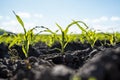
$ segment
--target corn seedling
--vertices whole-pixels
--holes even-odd
[[[21,42],[22,40],[22,50],[26,58],[27,57],[28,57],[29,46],[32,40],[33,36],[33,30],[39,27],[35,27],[27,31],[21,18],[13,11],[14,15],[16,16],[17,20],[20,24],[22,27],[24,31],[23,38],[21,38],[21,36],[19,34],[14,36],[15,38],[12,43],[11,43],[9,47],[13,46],[15,44],[20,41]]]
[[[116,40],[116,33],[114,33],[110,35],[110,43],[111,45],[115,45],[117,41]]]
[[[65,30],[64,31],[60,25],[56,23],[56,24],[59,29],[59,30],[57,30],[54,32],[48,28],[43,26],[44,27],[40,27],[46,29],[42,32],[47,32],[51,33],[51,37],[54,39],[52,39],[54,43],[57,39],[59,41],[61,45],[61,49],[55,48],[60,51],[61,51],[62,54],[64,54],[64,50],[66,46],[71,39],[70,40],[70,36],[68,36],[68,32],[70,27],[76,23],[77,22],[73,22],[71,23],[67,26]],[[57,32],[60,30],[61,34],[60,36],[62,37],[58,37]]]
[[[111,41],[109,42],[111,43],[107,45],[113,45],[114,46],[117,42],[117,33],[114,32],[114,33],[109,34],[111,33],[103,33],[105,37],[106,35],[107,40]],[[107,43],[106,42],[106,44],[107,44]]]
[[[68,25],[67,26],[64,31],[64,29],[62,29],[62,27],[58,24],[56,22],[56,24],[59,29],[61,33],[61,39],[59,40],[61,44],[61,49],[60,50],[62,54],[64,54],[64,50],[66,46],[71,39],[70,40],[70,36],[68,36],[68,32],[70,27],[77,23],[78,22],[74,21],[72,22]]]
[[[90,42],[91,46],[92,47],[93,47],[97,39],[97,35],[95,29],[94,31],[90,29],[89,28],[86,23],[85,23],[82,21],[75,21],[73,19],[73,22],[75,22],[75,23],[79,28],[82,32],[81,35],[80,39],[82,42],[86,40],[86,42],[87,40],[89,44]],[[82,23],[85,27],[85,28],[80,25],[79,23]]]
[[[118,40],[117,34],[115,31],[112,35],[112,40],[109,42],[113,45],[116,45],[117,41],[118,43],[117,38]]]

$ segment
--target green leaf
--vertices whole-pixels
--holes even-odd
[[[24,24],[21,18],[13,11],[13,12],[15,15],[19,23],[20,23],[24,30],[25,35],[26,34],[26,30],[24,26]]]
[[[24,45],[22,45],[22,50],[26,58],[27,56],[28,58],[27,52]]]
[[[74,25],[78,22],[80,21],[74,21],[72,22],[66,27],[65,32],[66,33],[67,33],[69,28]]]
[[[84,28],[79,24],[77,23],[79,22],[84,24],[87,29],[87,25],[83,22],[79,21],[74,21],[74,20],[72,21],[76,23],[75,24],[79,27],[82,32],[87,32],[85,28]]]
[[[20,37],[14,35],[14,40],[10,43],[9,48],[10,48],[16,44],[17,44],[18,41],[21,40]]]
[[[13,12],[15,15],[18,21],[21,25],[23,28],[24,26],[24,24],[21,18],[13,11]]]
[[[57,27],[59,28],[62,33],[63,31],[62,27],[58,24],[56,22]]]

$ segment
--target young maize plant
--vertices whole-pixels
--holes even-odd
[[[14,35],[14,37],[15,39],[10,43],[9,48],[13,46],[13,45],[17,43],[21,43],[22,45],[22,50],[26,58],[28,57],[29,45],[32,43],[30,42],[34,39],[32,39],[34,34],[33,35],[33,30],[39,27],[35,27],[27,31],[21,18],[13,11],[14,15],[16,16],[17,20],[20,24],[22,27],[24,31],[23,37],[21,36],[19,35],[21,34]]]
[[[42,27],[46,29],[45,32],[50,32],[53,36],[54,34],[55,39],[59,39],[57,40],[59,41],[61,45],[61,49],[56,48],[61,51],[62,54],[64,54],[66,46],[67,46],[68,42],[70,42],[72,40],[70,35],[68,35],[69,28],[74,25],[76,24],[82,31],[82,35],[83,33],[86,38],[87,35],[87,39],[89,42],[94,41],[90,44],[93,45],[94,45],[94,44],[96,40],[95,37],[96,39],[95,32],[93,32],[89,30],[89,33],[86,28],[88,28],[88,27],[84,22],[80,21],[74,21],[74,19],[72,23],[71,21],[70,25],[69,23],[65,29],[64,29],[58,24],[56,22],[56,25],[59,29],[61,33],[61,36],[60,34],[61,37],[58,37],[56,33],[57,32],[54,32],[49,29],[45,27]],[[79,23],[81,23],[85,25],[87,27],[85,28],[84,28],[79,25]],[[58,30],[57,31],[58,33]]]
[[[61,49],[60,50],[63,55],[64,53],[64,51],[69,41],[71,41],[71,39],[69,38],[71,38],[68,34],[69,28],[73,26],[74,24],[78,23],[78,21],[74,21],[67,25],[66,29],[65,27],[65,31],[59,24],[56,23],[56,24],[59,29],[61,33],[61,39],[59,39],[59,40],[61,44]]]
[[[59,39],[61,45],[61,49],[59,49],[63,55],[64,53],[65,48],[69,41],[68,36],[68,34],[67,34],[69,30],[68,30],[71,25],[72,27],[72,24],[67,26],[65,30],[64,31],[60,25],[56,23],[57,26],[61,32],[61,39]]]
[[[80,37],[83,37],[79,39],[82,41],[82,42],[86,40],[87,41],[89,41],[87,42],[91,44],[91,47],[93,47],[95,43],[98,38],[97,37],[96,31],[94,29],[94,31],[90,29],[89,28],[86,23],[85,23],[82,21],[75,21],[73,19],[73,22],[75,22],[75,23],[79,28],[82,32],[81,34],[82,36]],[[85,27],[85,28],[80,25],[79,23],[82,23]],[[84,39],[84,40],[83,41],[83,39]]]
[[[111,43],[107,45],[114,45],[112,46],[116,45],[117,41],[117,33],[115,32],[113,33],[109,34],[111,33],[103,33],[105,37],[106,35],[107,40],[111,41],[109,42]]]
[[[65,30],[64,31],[60,25],[56,23],[56,24],[59,29],[59,30],[57,30],[54,32],[48,28],[43,26],[40,28],[42,28],[46,29],[42,32],[47,32],[51,33],[51,37],[54,39],[52,39],[54,43],[57,39],[59,41],[61,45],[61,49],[55,48],[58,50],[63,54],[64,54],[64,51],[66,46],[71,39],[70,40],[71,36],[68,35],[69,28],[77,22],[73,22],[68,25],[67,26]],[[57,34],[57,32],[60,30],[61,33],[60,38]]]

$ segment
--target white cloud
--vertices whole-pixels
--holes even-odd
[[[91,20],[93,22],[91,23],[96,23],[100,22],[100,19],[95,19]]]
[[[90,19],[92,18],[86,18],[81,21],[83,21],[90,27],[88,28],[92,28],[98,31],[99,30],[104,32],[108,31],[107,32],[111,30],[111,31],[113,30],[109,28],[113,28],[116,32],[118,30],[120,21],[120,17],[113,17],[101,16],[103,17],[95,18]],[[58,20],[52,20],[52,21],[48,19],[48,21],[46,25],[46,21],[44,18],[41,22],[37,21],[44,16],[43,15],[35,13],[31,14],[27,13],[29,14],[25,14],[24,15],[24,16],[22,16],[20,14],[20,17],[23,17],[25,16],[26,18],[24,22],[25,26],[25,27],[27,30],[32,28],[36,26],[37,25],[41,25],[49,27],[50,26],[50,29],[53,28],[53,31],[57,30],[59,28],[55,27],[56,28],[51,27],[52,26],[57,26],[53,23],[55,23],[55,21],[59,22],[59,24],[65,26],[63,25],[67,26],[65,25],[69,24],[69,19],[66,19],[66,22],[64,19],[60,20],[56,19]],[[16,19],[12,20],[11,21],[12,17],[8,17],[8,18],[7,20],[7,16],[0,16],[0,18],[4,18],[3,17],[5,18],[4,22],[3,19],[0,23],[0,27],[6,30],[7,30],[18,33],[20,32],[24,32],[23,31],[22,27],[19,26],[21,26]],[[71,27],[71,28],[70,32],[74,32],[78,33],[77,32],[79,33],[81,31],[76,27]],[[27,18],[25,15],[28,15]],[[33,19],[28,19],[30,18],[31,18]],[[65,28],[64,26],[63,28]],[[115,28],[116,26],[116,30]],[[120,29],[119,30],[120,32]]]
[[[14,20],[12,20],[10,21],[2,22],[2,26],[14,26],[18,24],[18,22]]]
[[[35,18],[42,18],[44,16],[42,14],[34,13],[36,14],[31,14],[27,12],[19,12],[17,13],[20,17],[25,18],[32,18],[30,17]]]
[[[94,29],[100,31],[104,31],[102,32],[106,31],[106,28],[108,28],[102,25],[98,25],[100,24],[96,25],[95,24]]]
[[[41,14],[34,14],[34,17],[38,18],[42,18],[44,16]]]
[[[0,19],[4,18],[2,17],[4,16],[0,16]]]
[[[90,20],[94,23],[98,23],[106,21],[108,21],[108,17],[104,16],[102,16],[102,17]]]
[[[120,19],[120,17],[115,16],[117,17],[114,16],[109,19],[112,21],[119,21]]]
[[[0,22],[0,28],[4,29],[5,30],[10,31],[16,33],[24,32],[23,31],[23,29],[17,20],[5,20],[7,21]],[[34,22],[26,22],[24,23],[25,25],[26,30],[28,30],[34,27],[35,27],[36,23]]]
[[[6,16],[6,18],[5,16],[6,20],[10,20],[10,16]]]
[[[103,16],[99,19],[102,21],[107,21],[108,19],[108,17],[104,16]]]
[[[90,28],[95,28],[93,29],[98,30],[104,32],[113,32],[113,30],[116,31],[118,31],[120,21],[120,17],[116,17],[118,16],[114,17],[115,16],[112,17],[102,16],[102,17],[90,19],[91,18],[85,19],[82,20],[86,23],[87,23],[87,26],[88,24]],[[118,23],[118,21],[119,21],[119,22]],[[116,27],[116,28],[115,29],[115,27]],[[120,29],[119,28],[119,30],[120,30]]]
[[[7,21],[0,22],[0,27],[1,25],[0,29],[1,28],[8,31],[14,32],[18,32],[17,28],[16,30],[18,23],[16,20],[9,20]]]
[[[85,22],[85,23],[90,21],[88,20],[90,19],[86,18],[82,20]]]
[[[17,14],[21,17],[26,18],[30,18],[31,16],[31,14],[26,12],[18,12]]]
[[[0,19],[9,20],[11,19],[10,16],[0,16]]]

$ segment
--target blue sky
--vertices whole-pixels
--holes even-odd
[[[18,14],[20,15],[24,22],[27,29],[29,29],[37,25],[42,25],[47,27],[53,30],[57,30],[58,29],[55,24],[56,22],[62,26],[64,29],[73,19],[76,20],[81,20],[88,24],[89,27],[97,30],[106,31],[120,31],[120,8],[120,0],[1,0],[0,3],[0,28],[10,31],[15,32],[22,32],[22,29],[16,19],[12,11],[13,10]],[[70,31],[73,32],[79,32],[79,30],[74,26],[73,26]]]

